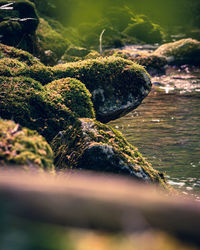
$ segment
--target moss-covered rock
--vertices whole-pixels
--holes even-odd
[[[61,63],[63,64],[67,62],[74,62],[87,59],[95,59],[99,57],[100,57],[100,55],[97,51],[93,50],[91,50],[81,47],[74,46],[70,46],[65,52],[59,61],[59,63]]]
[[[77,117],[83,117],[94,118],[95,116],[93,105],[91,99],[91,95],[89,91],[88,91],[83,83],[78,80],[70,78],[64,78],[62,79],[56,80],[46,85],[45,88],[47,92],[48,96],[48,100],[53,101],[53,102],[63,104],[73,111]]]
[[[0,163],[1,167],[5,166],[7,167],[10,165],[18,167],[25,169],[32,169],[36,168],[52,171],[54,170],[53,159],[53,152],[50,146],[41,135],[34,131],[32,131],[26,128],[22,128],[19,124],[17,124],[12,121],[4,120],[0,119]]]
[[[119,57],[130,60],[141,65],[145,67],[146,71],[152,76],[153,75],[164,74],[165,72],[165,67],[168,63],[165,57],[161,56],[155,55],[152,53],[151,53],[136,51],[126,50],[115,49],[111,50],[107,50],[102,54],[107,55]]]
[[[136,17],[132,19],[132,23],[129,23],[127,27],[123,32],[125,34],[131,37],[135,37],[138,39],[147,43],[158,43],[162,42],[164,34],[160,26],[151,22],[146,16],[136,16]]]
[[[174,64],[192,64],[199,65],[200,61],[200,42],[196,40],[192,39],[188,38],[190,39],[182,39],[178,41],[161,45],[154,53],[156,55],[165,57],[169,63]]]
[[[42,18],[40,18],[40,22],[36,31],[37,43],[38,50],[37,53],[42,62],[49,65],[55,65],[56,63],[61,57],[64,53],[68,46],[68,41],[62,35],[58,33],[49,25],[47,21]]]
[[[39,22],[39,20],[34,4],[27,0],[17,0],[13,2],[9,1],[2,0],[0,3],[1,10],[0,13],[0,26],[1,42],[5,44],[20,48],[32,52],[34,51],[34,34]],[[8,8],[4,8],[5,4],[10,4]]]
[[[107,122],[123,115],[136,108],[147,95],[151,88],[151,82],[149,76],[143,67],[128,60],[117,57],[108,57],[106,58],[90,59],[78,62],[58,65],[52,68],[52,70],[56,79],[71,77],[76,78],[83,82],[91,93],[97,119],[103,122]]]
[[[0,59],[6,58],[10,58],[15,59],[21,62],[26,64],[28,66],[38,65],[42,66],[43,64],[35,57],[29,53],[23,50],[14,48],[15,47],[5,45],[1,43],[0,44]]]
[[[75,121],[75,116],[65,105],[58,102],[54,102],[48,99],[49,98],[42,85],[38,82],[30,78],[28,78],[21,76],[23,77],[0,77],[0,117],[7,119],[12,119],[21,125],[26,127],[32,129],[36,130],[42,135],[49,141],[61,130],[62,130]]]
[[[80,119],[81,123],[75,124],[55,137],[52,142],[52,147],[55,153],[55,165],[56,169],[74,168],[91,170],[96,171],[108,172],[127,175],[130,175],[140,180],[158,183],[165,186],[165,180],[159,172],[153,169],[149,163],[145,160],[135,147],[128,143],[121,133],[115,130],[111,127],[91,119]]]

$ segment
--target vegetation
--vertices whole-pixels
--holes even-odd
[[[17,124],[12,121],[4,120],[0,119],[0,163],[1,167],[9,167],[9,166],[26,169],[38,169],[52,171],[54,170],[53,159],[53,153],[51,148],[44,138],[36,132],[30,130],[26,128],[22,128],[19,124]]]

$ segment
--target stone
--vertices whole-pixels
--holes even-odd
[[[52,141],[51,145],[55,154],[55,166],[57,170],[62,170],[67,168],[106,172],[124,175],[128,175],[138,180],[149,182],[158,183],[162,186],[167,186],[164,176],[156,170],[154,170],[138,151],[135,147],[128,143],[121,133],[110,126],[100,123],[93,119],[79,119],[80,122],[75,124],[56,136]]]
[[[200,42],[194,39],[193,39],[187,38],[189,39],[182,39],[175,42],[167,43],[160,46],[154,53],[154,55],[162,56],[165,57],[169,64],[173,64],[182,65],[186,64],[199,65],[200,61]]]

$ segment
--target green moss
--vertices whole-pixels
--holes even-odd
[[[5,45],[0,43],[0,52],[3,58],[11,58],[16,59],[21,62],[25,63],[27,66],[38,65],[43,65],[39,60],[29,53],[20,49],[17,49],[13,47]]]
[[[45,55],[45,51],[49,51],[53,52],[54,56],[56,56],[58,60],[63,54],[68,46],[68,42],[62,35],[58,33],[54,30],[51,27],[48,23],[48,22],[41,18],[40,17],[40,22],[38,27],[36,31],[36,35],[38,39],[38,43],[37,44],[40,56],[40,59],[45,62]],[[46,54],[47,57],[49,55],[47,54]]]
[[[48,99],[54,102],[66,105],[68,108],[74,112],[76,116],[81,117],[95,118],[95,115],[91,99],[91,95],[83,83],[75,79],[69,78],[64,78],[62,79],[56,80],[52,82],[45,86],[48,94],[49,95]]]
[[[76,119],[75,118],[71,111],[64,105],[60,103],[51,102],[48,98],[48,96],[45,92],[44,89],[40,83],[30,78],[22,77],[0,77],[0,117],[7,119],[12,119],[21,125],[26,127],[32,129],[36,130],[42,135],[49,141],[61,130],[62,130]]]
[[[0,162],[1,166],[4,166],[8,167],[10,165],[19,167],[25,169],[37,168],[51,171],[54,170],[53,161],[53,153],[51,148],[44,138],[34,131],[28,130],[30,129],[20,127],[20,125],[15,123],[12,121],[4,120],[0,119]]]
[[[77,78],[84,83],[85,83],[87,88],[92,91],[101,86],[105,86],[114,85],[123,87],[125,85],[124,81],[128,81],[131,79],[124,79],[123,73],[130,71],[131,72],[135,71],[135,75],[139,75],[145,70],[141,65],[135,64],[130,61],[115,57],[101,58],[103,57],[95,59],[90,59],[78,62],[58,65],[52,68],[52,70],[56,79],[67,77],[73,77]]]
[[[148,18],[140,17],[138,16],[132,20],[132,23],[129,23],[128,27],[123,31],[123,33],[131,37],[135,37],[138,39],[147,43],[157,43],[162,41],[163,39],[164,34],[160,26],[151,22]]]
[[[199,65],[200,61],[200,42],[196,40],[192,39],[188,38],[190,39],[182,39],[178,41],[161,45],[154,53],[155,55],[162,56],[166,57],[168,61],[173,63],[182,64],[186,63],[195,64]]]
[[[70,62],[74,62],[87,59],[95,59],[99,57],[100,57],[100,55],[97,51],[93,50],[90,50],[85,48],[74,46],[71,45],[65,52],[60,61],[59,62],[63,63]]]
[[[10,58],[3,58],[1,59],[0,60],[0,75],[9,76],[15,76],[21,74],[23,74],[26,70],[26,64],[23,63],[18,61],[18,60]]]
[[[57,169],[74,168],[88,169],[96,171],[111,172],[116,173],[127,174],[127,168],[130,168],[129,175],[132,170],[135,174],[135,177],[143,172],[144,176],[140,176],[143,180],[147,179],[152,182],[157,183],[167,188],[167,185],[165,179],[162,174],[152,168],[151,164],[147,162],[134,146],[127,142],[120,132],[107,125],[101,123],[91,119],[80,119],[81,123],[77,123],[65,130],[62,134],[55,137],[52,142],[52,147],[55,153],[55,165]],[[101,158],[98,152],[102,146],[105,150],[107,158]],[[94,156],[88,154],[87,150],[93,148]],[[97,162],[93,162],[95,157],[97,158]],[[121,170],[118,169],[121,164]]]

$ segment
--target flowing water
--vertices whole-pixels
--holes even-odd
[[[181,188],[184,193],[190,193],[195,194],[196,199],[200,199],[200,137],[200,70],[196,68],[190,69],[185,65],[180,69],[172,68],[168,70],[166,75],[152,78],[153,88],[149,95],[138,108],[125,116],[109,124],[120,130],[130,143],[137,147],[146,159],[151,163],[154,168],[166,173],[169,183],[177,188]]]

